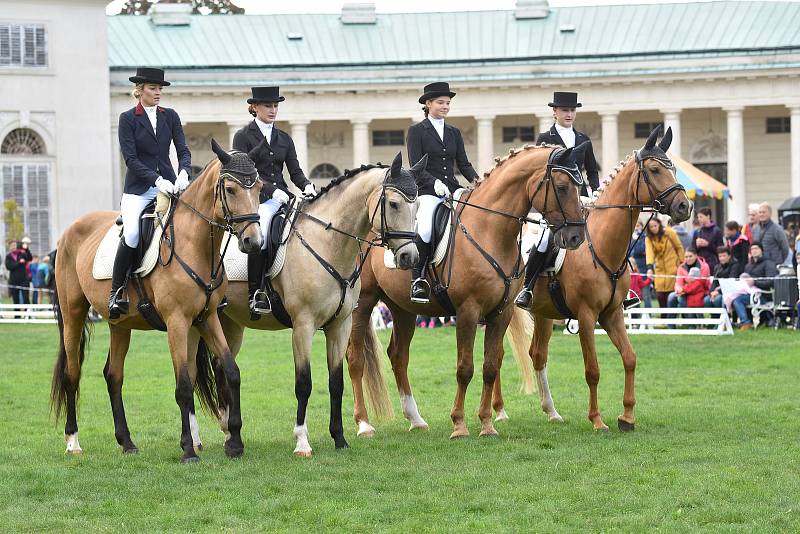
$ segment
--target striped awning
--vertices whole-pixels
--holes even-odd
[[[721,200],[730,198],[729,190],[727,186],[680,157],[668,150],[667,154],[675,165],[678,180],[686,189],[687,195],[692,201],[697,197],[706,197]]]

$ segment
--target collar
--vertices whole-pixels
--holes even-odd
[[[145,113],[145,109],[141,103],[142,102],[139,102],[134,109],[134,115],[139,116],[139,115],[143,115]],[[165,109],[160,106],[156,106],[156,110],[159,112],[165,112]]]
[[[444,118],[439,119],[428,116],[428,120],[434,125],[439,125],[444,126],[445,122]]]
[[[561,126],[557,123],[555,123],[554,126],[556,130],[559,134],[563,132],[569,131],[573,132],[573,135],[575,132],[574,127],[563,127]]]
[[[255,118],[254,121],[259,129],[264,129],[264,128],[268,129],[272,129],[274,127],[274,123],[268,123],[264,122],[257,118]]]

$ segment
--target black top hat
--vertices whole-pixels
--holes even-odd
[[[158,84],[162,86],[169,86],[171,83],[164,80],[164,70],[156,68],[138,67],[135,76],[129,77],[129,80],[134,83],[151,83]]]
[[[571,92],[554,92],[553,101],[547,105],[554,108],[558,107],[573,108],[578,108],[583,105],[577,101],[577,93]]]
[[[279,87],[275,86],[271,86],[267,87],[251,87],[252,97],[247,100],[247,104],[260,103],[264,103],[281,102],[285,100],[285,97],[279,95]]]
[[[451,91],[447,82],[434,82],[425,86],[423,95],[419,99],[419,104],[425,104],[426,101],[440,96],[448,96],[451,98],[457,94]]]

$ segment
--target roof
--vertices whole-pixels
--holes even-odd
[[[109,58],[112,71],[150,65],[176,69],[321,69],[351,67],[445,66],[500,64],[544,64],[583,63],[762,55],[800,53],[800,3],[771,1],[717,1],[678,4],[554,7],[546,18],[516,20],[513,10],[436,13],[378,14],[376,24],[342,24],[338,14],[260,15],[193,15],[188,26],[155,26],[148,16],[113,16],[108,18]],[[302,34],[302,40],[289,40],[289,33]],[[561,32],[564,25],[574,26],[574,32]]]

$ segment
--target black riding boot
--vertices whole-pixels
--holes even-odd
[[[418,263],[412,268],[412,280],[410,300],[415,303],[420,303],[425,304],[430,302],[430,286],[424,277],[426,268],[429,261],[430,251],[430,245],[417,236],[415,242],[417,246],[419,257]]]
[[[519,307],[526,310],[530,310],[533,294],[533,289],[537,279],[547,264],[551,254],[549,249],[543,253],[535,249],[530,254],[526,267],[524,283],[524,287],[516,297],[514,303]]]
[[[265,251],[259,251],[248,254],[248,276],[249,304],[251,315],[251,320],[257,320],[261,315],[271,313],[271,306],[267,294],[263,288],[263,282],[266,259]]]
[[[123,298],[123,293],[136,249],[127,246],[123,238],[121,238],[115,258],[112,274],[112,284],[109,301],[109,319],[116,319],[129,312],[129,302]]]

